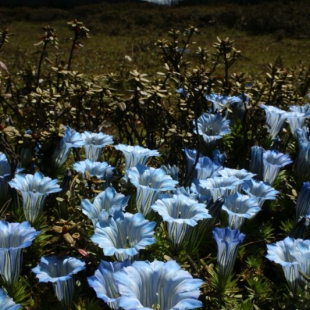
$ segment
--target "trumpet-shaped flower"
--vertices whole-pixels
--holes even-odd
[[[215,177],[204,180],[199,180],[199,184],[201,187],[206,189],[210,196],[212,196],[214,202],[215,200],[224,196],[231,195],[237,192],[241,186],[243,182],[244,181],[240,180],[234,176],[229,176],[231,177]]]
[[[250,198],[249,196],[240,194],[241,193],[235,193],[237,194],[226,196],[225,201],[222,208],[223,211],[227,212],[228,218],[229,226],[234,229],[240,229],[244,223],[246,218],[250,219],[254,217],[262,209],[258,206],[258,202],[256,198]]]
[[[120,297],[119,291],[116,283],[113,277],[114,273],[118,271],[123,269],[123,268],[131,265],[130,260],[125,260],[122,262],[112,262],[102,261],[95,272],[94,276],[88,277],[87,279],[89,286],[95,290],[97,297],[103,300],[108,304],[111,309],[120,309],[118,304]]]
[[[250,171],[255,174],[256,174],[257,179],[262,180],[263,178],[263,155],[265,151],[262,147],[256,146],[252,146],[251,149],[251,158],[249,167],[249,171]]]
[[[258,206],[261,208],[262,207],[265,200],[276,200],[276,195],[280,192],[276,190],[271,186],[269,184],[262,181],[257,181],[252,179],[250,180],[245,180],[243,184],[242,185],[242,189],[248,196],[252,198],[256,198],[258,202]]]
[[[273,106],[269,106],[262,104],[258,105],[265,111],[266,115],[266,122],[268,131],[271,138],[272,139],[273,139],[278,135],[280,131],[283,127],[285,121],[289,115],[289,112],[287,112],[278,108]]]
[[[133,146],[121,144],[119,144],[114,146],[115,148],[123,153],[125,157],[125,169],[127,169],[131,167],[135,167],[138,163],[145,165],[149,157],[156,156],[160,156],[160,153],[156,150],[150,150],[146,148],[139,146]]]
[[[293,162],[290,158],[288,154],[284,154],[278,151],[274,150],[268,150],[263,153],[263,180],[264,182],[268,182],[272,185],[277,178],[281,168]]]
[[[168,235],[173,245],[177,248],[190,236],[190,232],[193,226],[195,226],[199,220],[211,218],[211,215],[209,214],[205,204],[199,203],[195,200],[188,197],[184,195],[180,194],[181,195],[175,195],[171,198],[167,198],[159,199],[153,204],[151,208],[162,216],[163,221],[167,222]]]
[[[109,217],[103,215],[96,226],[95,233],[91,238],[94,243],[99,245],[99,247],[103,248],[104,255],[108,256],[115,255],[116,258],[121,261],[133,257],[138,254],[139,250],[156,242],[154,235],[154,229],[157,222],[150,222],[144,218],[144,216],[140,213],[133,214],[129,213],[124,213],[120,211],[115,211],[114,215]]]
[[[197,121],[198,133],[195,127],[193,132],[202,136],[204,141],[208,144],[220,139],[225,135],[229,134],[231,131],[229,127],[229,121],[225,119],[223,119],[220,113],[214,114],[203,113],[198,119]],[[194,127],[195,125],[195,120],[194,122]]]
[[[109,135],[107,135],[101,132],[99,133],[94,133],[87,131],[85,131],[81,136],[85,143],[84,147],[86,155],[86,158],[91,160],[95,162],[100,161],[102,150],[106,145],[114,144],[113,143],[113,137]]]
[[[12,298],[9,297],[4,290],[5,289],[0,288],[0,309],[5,310],[17,310],[21,308],[21,305],[15,303]]]
[[[63,305],[65,309],[69,308],[71,304],[74,291],[75,282],[73,276],[77,273],[85,268],[85,262],[82,261],[73,257],[64,257],[50,256],[48,257],[41,257],[40,262],[37,267],[33,268],[32,270],[36,275],[40,282],[51,282],[53,285],[54,292],[59,302]]]
[[[303,105],[305,106],[289,106],[289,110],[293,112],[296,112],[306,114],[304,115],[309,116],[310,114],[310,105],[308,104]]]
[[[287,122],[289,123],[291,134],[296,138],[297,138],[296,129],[304,127],[306,120],[307,116],[305,113],[297,112],[288,112],[287,118]]]
[[[117,193],[113,187],[109,187],[102,192],[97,195],[92,204],[87,198],[81,201],[82,212],[92,221],[94,228],[95,228],[98,221],[99,215],[102,211],[106,211],[109,215],[113,215],[115,211],[124,211],[128,203],[130,196],[125,196],[121,193]]]
[[[238,179],[243,181],[252,179],[252,178],[256,175],[252,173],[247,171],[246,169],[240,169],[242,170],[227,168],[226,167],[221,170],[218,171],[218,174],[223,177],[229,177],[234,176]]]
[[[4,153],[0,152],[0,206],[4,205],[6,202],[8,198],[8,193],[9,186],[8,188],[8,183],[11,178],[11,168],[10,164],[7,159],[6,155]],[[0,208],[1,210],[1,206]]]
[[[299,269],[300,271],[304,265],[304,260],[309,260],[310,248],[310,240],[297,239],[286,237],[285,239],[272,244],[267,244],[267,254],[266,256],[269,260],[281,265],[290,290],[294,293],[296,293],[300,287],[299,288],[299,284],[305,281],[299,273]],[[303,270],[305,274],[309,275],[309,269],[307,270]],[[306,287],[302,287],[303,290]]]
[[[54,151],[52,158],[54,165],[58,167],[62,166],[65,162],[70,154],[71,148],[79,148],[86,144],[82,137],[80,133],[79,133],[67,126],[65,130],[63,138],[60,140],[59,144]]]
[[[298,143],[299,147],[297,155],[294,162],[295,173],[296,173],[299,183],[304,182],[309,180],[310,176],[310,143],[309,132],[307,128],[303,127],[304,128],[300,128],[296,129],[296,134],[298,138]]]
[[[104,189],[110,186],[111,179],[113,174],[113,170],[116,168],[110,166],[107,162],[95,162],[91,160],[87,159],[86,160],[74,163],[73,165],[73,169],[83,174],[83,178],[86,172],[87,173],[91,176],[95,176],[99,179],[105,181],[102,185],[103,190]]]
[[[16,174],[14,179],[9,181],[9,185],[17,190],[21,193],[23,202],[23,208],[25,217],[30,223],[34,223],[38,218],[41,214],[43,210],[45,200],[47,196],[52,193],[59,192],[62,190],[58,184],[57,185],[58,179],[51,180],[53,179],[44,176],[41,172],[35,172],[34,176],[30,174],[25,175],[23,174]]]
[[[223,169],[224,168],[220,165],[211,160],[209,157],[205,156],[204,157],[200,157],[196,166],[194,177],[198,179],[206,179],[216,175],[220,172],[219,171]]]
[[[4,282],[9,285],[14,284],[18,279],[21,270],[23,258],[23,249],[30,246],[32,242],[40,232],[31,227],[28,222],[18,223],[11,223],[0,220],[0,236],[1,234],[0,243],[0,273]]]
[[[199,288],[204,282],[199,279],[193,279],[190,273],[181,269],[181,268],[175,261],[171,260],[165,263],[157,260],[151,263],[147,261],[136,261],[130,266],[124,268],[114,274],[114,278],[118,286],[121,297],[118,305],[125,310],[131,310],[142,309],[146,310],[159,309],[171,310],[176,309],[194,309],[199,308],[203,305],[198,299],[200,292]]]
[[[138,166],[127,169],[126,173],[125,178],[130,180],[131,183],[135,186],[137,190],[136,199],[136,207],[138,211],[142,213],[146,216],[150,211],[150,207],[156,200],[159,194],[160,193],[165,191],[174,190],[175,186],[178,182],[174,180],[170,176],[166,174],[165,170],[159,168],[157,169],[139,164],[136,165]]]
[[[304,182],[302,187],[298,195],[298,197],[296,203],[296,220],[298,221],[300,217],[305,216],[309,216],[310,214],[310,182]]]
[[[243,242],[245,235],[241,233],[238,229],[234,230],[229,227],[223,228],[219,228],[217,227],[212,230],[214,238],[217,243],[218,250],[217,253],[217,260],[221,276],[227,278],[232,273],[236,259],[239,246],[239,244]]]

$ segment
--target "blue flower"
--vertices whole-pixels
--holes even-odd
[[[223,169],[222,165],[216,163],[206,156],[202,157],[200,157],[197,163],[195,171],[194,177],[198,179],[206,179],[211,177],[217,175],[221,169]]]
[[[181,268],[175,261],[171,260],[165,263],[157,260],[151,263],[147,261],[136,261],[130,266],[124,268],[113,275],[118,287],[121,297],[118,305],[125,310],[148,309],[163,309],[167,310],[180,309],[194,309],[199,308],[203,305],[198,299],[200,292],[199,288],[204,282],[199,279],[193,279],[190,273],[181,269]]]
[[[159,199],[151,206],[152,209],[160,214],[165,222],[167,222],[167,227],[169,238],[176,249],[186,240],[190,237],[190,232],[192,229],[192,227],[196,225],[198,221],[205,219],[211,218],[211,216],[206,208],[205,204],[199,203],[195,200],[188,197],[184,195],[180,194],[181,195],[175,195],[171,198],[167,198]]]
[[[292,160],[290,159],[288,154],[284,154],[278,151],[274,150],[268,150],[263,153],[263,180],[264,182],[268,182],[272,185],[277,178],[281,168],[288,164],[292,163]]]
[[[119,144],[114,146],[116,150],[120,151],[124,154],[126,163],[125,168],[126,169],[131,168],[129,167],[134,167],[139,163],[143,165],[145,165],[149,157],[156,156],[160,156],[160,153],[156,150],[150,150],[146,148],[139,146],[133,146],[121,144]]]
[[[160,168],[164,170],[167,175],[170,175],[173,180],[178,181],[178,177],[179,169],[176,165],[170,166],[172,165],[162,165]]]
[[[250,180],[245,180],[243,184],[242,185],[242,189],[246,194],[252,198],[256,198],[258,202],[258,206],[261,208],[262,207],[265,200],[276,200],[276,195],[280,192],[276,190],[269,184],[262,181],[257,181],[252,179]]]
[[[296,220],[298,221],[300,217],[308,215],[309,217],[310,213],[310,182],[304,182],[302,187],[298,195],[298,197],[296,203]]]
[[[309,132],[307,128],[303,127],[304,128],[299,128],[296,130],[296,134],[298,138],[298,145],[299,147],[297,155],[294,162],[294,166],[296,175],[299,182],[300,183],[306,181],[308,181],[310,177],[310,145]]]
[[[209,196],[212,196],[214,202],[219,198],[223,197],[224,196],[231,195],[237,192],[241,186],[243,182],[244,181],[240,180],[234,176],[229,176],[231,177],[217,177],[209,178],[205,180],[199,180],[199,184],[202,188],[206,189],[209,194]]]
[[[58,184],[57,185],[58,179],[51,180],[53,179],[44,176],[41,172],[37,172],[33,175],[29,174],[26,175],[22,174],[16,174],[14,179],[9,181],[9,185],[17,190],[21,193],[23,201],[23,208],[25,217],[30,223],[34,223],[38,218],[41,214],[43,210],[45,200],[47,196],[52,193],[59,192],[62,190]]]
[[[252,178],[256,175],[252,173],[247,171],[246,169],[240,169],[242,170],[227,168],[226,167],[218,171],[218,173],[220,176],[228,178],[229,177],[234,176],[238,179],[242,181],[253,179]]]
[[[113,187],[109,187],[102,192],[97,195],[92,204],[87,198],[81,201],[82,212],[92,221],[94,228],[96,227],[96,223],[98,222],[98,218],[101,211],[106,211],[109,215],[113,215],[115,211],[124,211],[128,203],[130,196],[125,196],[121,193],[117,193]]]
[[[305,116],[309,116],[310,114],[310,105],[308,104],[303,105],[305,106],[289,106],[290,111],[294,112],[301,113],[305,114]]]
[[[41,257],[40,262],[37,267],[33,268],[32,270],[36,275],[40,282],[51,282],[53,285],[54,292],[57,297],[58,301],[63,305],[65,309],[69,308],[71,304],[74,291],[74,287],[75,283],[74,280],[73,275],[84,269],[85,269],[85,262],[75,258],[66,256],[64,257],[51,256],[47,257]]]
[[[228,216],[228,224],[231,228],[236,229],[240,229],[244,223],[246,218],[250,219],[254,217],[262,209],[258,206],[258,202],[256,198],[250,198],[249,196],[240,194],[241,193],[235,193],[234,195],[230,195],[225,197],[225,201],[222,207],[223,211],[227,212]]]
[[[113,140],[113,136],[107,135],[101,132],[99,133],[94,133],[87,131],[85,131],[81,136],[85,143],[84,147],[86,155],[86,158],[91,160],[95,162],[100,161],[102,150],[106,145],[114,144]]]
[[[256,146],[252,146],[251,149],[251,158],[249,167],[249,171],[250,171],[255,174],[259,180],[262,180],[263,178],[263,155],[265,151],[262,147]]]
[[[0,220],[0,236],[1,234],[0,243],[0,273],[4,282],[9,285],[14,284],[18,279],[21,270],[23,258],[23,249],[30,246],[32,242],[40,232],[31,227],[28,222],[18,223],[11,223],[4,221]]]
[[[291,133],[296,139],[297,137],[296,130],[297,128],[301,128],[305,126],[305,124],[307,116],[305,113],[297,112],[288,112],[287,118],[287,122],[289,123]]]
[[[6,155],[4,153],[0,152],[0,206],[4,206],[3,205],[7,202],[9,193],[8,188],[9,190],[8,183],[11,178],[11,168],[10,164],[7,159]]]
[[[113,216],[102,216],[98,223],[96,225],[95,234],[90,238],[94,243],[99,245],[99,247],[103,248],[104,255],[108,256],[115,255],[116,258],[121,261],[128,258],[132,258],[139,253],[139,250],[156,242],[154,235],[154,227],[156,226],[156,222],[150,222],[144,218],[144,216],[140,213],[133,214],[129,213],[124,213],[121,211],[115,211]]]
[[[222,138],[225,135],[229,134],[231,131],[229,127],[229,121],[225,119],[223,119],[220,113],[214,114],[203,113],[197,120],[198,133],[195,127],[195,121],[193,121],[194,127],[193,131],[197,134],[201,135],[206,143],[209,144],[217,140]]]
[[[269,133],[271,139],[274,139],[279,133],[282,128],[283,128],[285,120],[286,120],[289,114],[289,112],[287,112],[278,108],[273,106],[269,106],[262,104],[258,105],[265,111],[266,115],[266,119],[267,129]]]
[[[120,309],[118,304],[120,297],[119,291],[116,283],[113,277],[114,273],[118,271],[123,269],[123,268],[131,265],[130,260],[125,260],[122,262],[116,262],[110,263],[112,262],[103,261],[99,264],[98,268],[95,272],[94,276],[88,277],[87,279],[89,286],[95,290],[97,297],[103,300],[108,304],[111,309]]]
[[[296,293],[300,287],[299,288],[299,283],[303,283],[304,281],[302,277],[298,272],[301,268],[300,262],[305,259],[309,259],[310,247],[310,240],[297,239],[286,237],[285,239],[277,242],[273,244],[267,244],[267,253],[266,258],[276,263],[281,265],[290,290],[294,293]],[[308,269],[305,273],[307,274],[309,273]],[[304,289],[305,287],[301,288]]]
[[[83,174],[83,178],[85,175],[86,171],[91,177],[96,176],[98,179],[106,181],[102,183],[102,189],[104,189],[110,186],[111,179],[113,174],[113,170],[116,168],[110,166],[107,162],[95,162],[91,160],[87,159],[86,160],[74,163],[73,165],[73,169]]]
[[[138,166],[127,169],[126,172],[125,179],[129,179],[131,183],[135,186],[137,190],[136,199],[136,207],[138,211],[142,213],[146,216],[150,211],[150,207],[156,200],[159,194],[160,193],[165,191],[174,190],[175,186],[178,182],[174,180],[170,176],[166,174],[165,170],[158,168],[157,169],[139,164],[136,165]]]
[[[3,310],[17,310],[21,308],[21,305],[15,303],[12,298],[9,297],[4,290],[5,289],[0,288],[0,308]]]
[[[65,162],[70,154],[71,148],[79,148],[86,144],[82,137],[80,133],[79,133],[67,126],[65,130],[63,138],[60,140],[59,144],[54,151],[52,158],[54,165],[58,167],[62,166]]]
[[[212,230],[215,241],[216,239],[218,249],[217,254],[217,260],[219,268],[220,275],[226,278],[232,273],[236,259],[239,246],[239,244],[243,242],[245,235],[241,233],[238,229],[234,230],[229,227],[223,228],[219,228],[217,227]]]
[[[209,101],[211,101],[213,105],[212,108],[212,112],[215,113],[221,112],[226,106],[230,100],[230,97],[226,95],[221,95],[214,93],[207,95],[204,97]]]

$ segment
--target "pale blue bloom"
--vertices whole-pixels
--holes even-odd
[[[220,153],[220,150],[217,148],[212,151],[212,159],[214,163],[220,166],[224,167],[225,165],[226,157],[226,153]]]
[[[289,106],[289,110],[293,112],[296,112],[305,114],[305,116],[309,116],[310,114],[310,105],[308,104],[303,105],[305,106]]]
[[[106,162],[95,162],[91,160],[87,159],[86,160],[77,162],[73,164],[73,169],[82,174],[84,178],[85,176],[86,171],[91,177],[95,176],[99,179],[104,181],[102,185],[102,189],[105,189],[110,186],[112,176],[115,168],[111,166]]]
[[[204,282],[200,279],[193,279],[190,273],[181,269],[181,266],[172,260],[165,263],[160,261],[155,260],[154,262],[144,261],[136,261],[130,266],[124,268],[113,275],[118,287],[121,297],[118,305],[125,310],[134,310],[141,309],[145,310],[160,309],[170,310],[183,309],[194,309],[199,308],[203,305],[198,299],[200,292],[199,288]]]
[[[23,259],[23,249],[30,246],[32,242],[40,232],[35,230],[28,222],[16,223],[11,223],[4,221],[0,220],[0,273],[4,282],[8,285],[14,284],[18,279],[21,270]]]
[[[263,152],[263,180],[264,182],[268,182],[272,185],[277,178],[281,168],[291,163],[292,163],[292,161],[289,156],[288,154],[284,154],[278,151],[274,150],[268,150]]]
[[[85,145],[85,142],[82,137],[80,133],[77,132],[73,129],[67,126],[65,130],[64,135],[57,146],[56,147],[53,154],[52,155],[52,159],[55,166],[59,167],[63,165],[67,159],[70,153],[72,147],[73,148],[79,148]]]
[[[146,216],[150,211],[150,207],[156,200],[159,194],[165,191],[174,190],[176,185],[178,182],[172,179],[163,169],[159,168],[155,169],[156,168],[149,167],[139,164],[136,165],[138,166],[127,169],[126,172],[125,179],[129,179],[131,183],[135,186],[137,190],[136,199],[136,207],[138,211],[142,213]]]
[[[253,178],[256,175],[252,173],[247,171],[246,169],[236,169],[226,168],[226,167],[221,170],[218,171],[218,174],[223,177],[229,177],[234,176],[238,179],[242,181],[249,180]]]
[[[21,305],[15,303],[12,298],[9,297],[4,290],[5,289],[0,288],[0,309],[3,310],[17,310],[21,308]]]
[[[273,106],[269,106],[262,104],[258,105],[265,111],[266,115],[266,121],[267,129],[269,133],[271,139],[274,139],[279,133],[282,128],[283,128],[285,120],[286,120],[289,114],[290,113]]]
[[[288,112],[287,119],[287,121],[290,127],[291,134],[296,138],[297,138],[296,130],[297,128],[301,128],[305,126],[305,124],[307,116],[305,113],[297,112]]]
[[[198,153],[196,149],[189,149],[185,148],[183,150],[185,154],[187,165],[187,174],[189,175],[192,171],[197,159]],[[199,156],[200,157],[201,157],[200,153]]]
[[[234,229],[240,229],[244,223],[246,218],[249,219],[253,218],[261,209],[258,205],[258,202],[256,198],[251,198],[247,195],[243,195],[237,192],[233,195],[226,196],[222,209],[224,211],[228,214],[228,226]]]
[[[176,248],[180,247],[183,243],[185,241],[190,237],[190,233],[192,229],[197,223],[198,221],[211,218],[211,215],[209,214],[205,204],[199,203],[195,200],[188,197],[184,195],[180,194],[181,195],[173,195],[173,197],[169,198],[158,199],[151,207],[151,208],[162,216],[164,222],[167,222],[167,229],[169,237],[174,247]]]
[[[298,197],[296,203],[296,220],[298,221],[300,217],[308,215],[306,216],[309,216],[310,214],[310,182],[304,182],[302,187],[298,195]]]
[[[209,178],[218,174],[221,169],[223,169],[222,165],[220,165],[211,160],[209,157],[205,156],[204,157],[200,157],[197,163],[195,171],[194,178],[201,179],[205,179]]]
[[[9,185],[17,190],[21,193],[23,202],[23,208],[25,217],[30,223],[34,223],[42,213],[46,197],[52,193],[59,192],[62,190],[59,185],[57,179],[52,180],[51,178],[45,176],[39,172],[35,172],[35,175],[29,174],[26,175],[22,174],[16,174],[14,179],[9,181]]]
[[[220,113],[214,114],[203,113],[197,120],[197,122],[198,132],[197,132],[195,124],[195,120],[193,121],[194,127],[193,132],[202,136],[204,141],[208,144],[209,144],[217,140],[222,138],[225,135],[229,134],[231,131],[229,127],[229,121],[225,119],[223,119],[222,115]]]
[[[298,146],[299,146],[297,155],[294,162],[294,167],[299,183],[307,181],[309,181],[310,177],[310,145],[309,132],[307,128],[303,127],[304,128],[299,128],[296,130],[296,134],[298,138]]]
[[[222,110],[226,108],[230,100],[230,97],[226,95],[220,95],[215,93],[211,93],[211,94],[205,96],[205,97],[208,101],[212,102],[212,112],[215,113],[221,112]]]
[[[241,234],[239,229],[234,230],[229,227],[223,228],[219,228],[217,227],[212,230],[214,238],[217,243],[218,250],[217,253],[217,260],[219,268],[220,274],[222,277],[227,278],[232,273],[235,263],[240,243],[242,243],[245,237],[245,236],[242,232]]]
[[[192,183],[191,184],[190,189],[192,193],[193,194],[195,195],[197,200],[202,203],[205,203],[211,199],[213,200],[211,193],[209,189],[209,188],[204,187],[200,182],[200,179],[194,179]]]
[[[106,211],[109,215],[113,215],[115,211],[124,211],[128,203],[130,196],[125,196],[121,193],[117,193],[113,187],[109,187],[100,193],[96,196],[93,202],[91,202],[87,199],[83,199],[81,202],[82,212],[91,220],[94,227],[95,228],[98,221],[99,215],[102,211]]]
[[[88,277],[87,279],[89,286],[95,290],[97,297],[105,301],[111,309],[120,309],[118,304],[120,297],[119,291],[116,283],[113,277],[114,273],[118,271],[123,269],[123,268],[131,265],[130,260],[125,260],[122,262],[111,262],[103,261],[99,264],[98,268],[95,272],[94,276]]]
[[[107,135],[101,132],[97,133],[93,133],[88,131],[85,131],[81,136],[85,143],[84,147],[86,155],[86,158],[91,160],[95,162],[100,161],[102,150],[106,145],[114,144],[113,140],[113,136]]]
[[[8,199],[9,191],[8,183],[11,178],[11,167],[9,162],[5,154],[1,152],[0,153],[0,211],[3,204],[4,205],[7,201]]]
[[[140,213],[133,214],[129,213],[124,213],[121,211],[115,211],[113,216],[106,217],[104,214],[96,225],[95,234],[90,238],[94,243],[99,245],[99,247],[103,248],[104,255],[109,256],[115,255],[116,258],[121,261],[133,257],[138,254],[140,249],[143,249],[147,246],[155,243],[156,239],[154,237],[154,229],[156,225],[156,222],[150,222],[144,218],[144,216]]]
[[[209,178],[205,180],[199,180],[199,186],[207,190],[207,194],[208,192],[210,197],[211,195],[214,201],[224,196],[231,195],[235,193],[240,189],[243,182],[244,181],[240,180],[234,176],[229,176],[231,177],[217,177]]]
[[[114,146],[116,150],[120,151],[124,154],[126,163],[125,165],[125,169],[127,169],[131,167],[135,167],[138,163],[145,165],[149,157],[156,156],[160,156],[161,154],[156,150],[150,150],[146,148],[139,146],[132,146],[123,144],[119,144]]]
[[[299,287],[299,283],[305,282],[304,281],[298,271],[302,269],[300,263],[303,259],[309,259],[310,247],[310,240],[296,239],[287,237],[283,240],[277,242],[273,244],[267,244],[267,254],[266,256],[269,260],[281,265],[290,290],[294,293],[298,292]],[[306,274],[310,273],[306,270]]]
[[[243,184],[242,185],[242,189],[246,194],[252,198],[256,198],[258,202],[258,206],[261,208],[262,207],[265,200],[276,200],[277,197],[276,197],[279,192],[280,191],[275,190],[271,185],[262,181],[257,181],[252,179],[250,180],[245,180]]]
[[[85,262],[73,257],[64,256],[66,257],[48,256],[50,257],[41,257],[40,262],[37,267],[33,268],[32,270],[36,275],[40,282],[51,282],[53,285],[54,292],[58,300],[64,307],[66,309],[70,308],[74,291],[75,282],[73,276],[85,268]]]
[[[160,168],[164,170],[167,175],[170,175],[173,180],[178,181],[178,178],[179,168],[175,165],[172,166],[168,164],[166,167],[166,165],[162,165]]]

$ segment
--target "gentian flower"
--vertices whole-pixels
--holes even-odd
[[[181,245],[182,245],[184,241],[190,237],[190,233],[193,227],[201,220],[211,218],[211,216],[206,208],[205,204],[199,203],[195,200],[188,197],[184,195],[180,194],[181,195],[175,195],[171,198],[167,198],[159,199],[151,206],[152,209],[160,214],[165,222],[167,222],[167,227],[169,238],[176,249]]]
[[[250,180],[245,180],[243,184],[242,185],[242,189],[249,197],[254,198],[258,201],[258,205],[261,209],[265,200],[276,200],[276,195],[280,192],[276,190],[270,185],[262,181],[257,181],[252,179]]]
[[[202,136],[204,141],[208,144],[209,144],[217,140],[222,138],[225,135],[229,134],[231,131],[229,127],[229,121],[225,119],[223,119],[220,113],[214,114],[203,113],[197,120],[197,122],[198,132],[197,132],[195,124],[195,120],[193,121],[194,127],[193,132]]]
[[[173,180],[178,181],[178,177],[179,169],[176,165],[171,166],[169,165],[165,166],[167,165],[162,165],[160,168],[164,170],[167,175],[170,175]]]
[[[124,211],[128,203],[130,196],[125,196],[121,193],[117,193],[113,187],[109,187],[97,195],[92,204],[87,198],[81,201],[82,212],[92,221],[94,228],[95,228],[98,221],[99,214],[104,210],[110,215],[113,215],[116,210],[120,211]]]
[[[234,230],[229,227],[223,228],[219,228],[217,227],[212,230],[214,238],[217,243],[218,250],[217,253],[217,260],[219,268],[220,275],[226,279],[232,273],[236,259],[239,246],[239,244],[243,242],[245,235],[241,233],[238,229]]]
[[[118,287],[121,297],[119,301],[119,306],[125,310],[132,310],[143,309],[147,310],[156,309],[163,309],[167,310],[180,309],[194,309],[199,308],[203,305],[198,299],[200,292],[199,288],[204,282],[200,279],[193,279],[190,273],[181,269],[181,268],[175,261],[171,260],[165,263],[156,260],[151,263],[147,261],[136,261],[130,266],[124,268],[113,275]]]
[[[310,105],[308,104],[303,105],[305,106],[289,106],[289,110],[293,112],[296,112],[305,114],[306,117],[310,115]]]
[[[309,216],[310,214],[310,182],[304,182],[302,187],[298,195],[298,197],[296,203],[296,220],[298,221],[300,217],[305,216]]]
[[[230,100],[230,97],[226,95],[221,95],[214,93],[210,94],[205,96],[205,97],[208,101],[212,102],[212,112],[215,113],[221,112],[226,106]]]
[[[240,229],[244,223],[246,218],[250,219],[254,217],[262,209],[258,206],[258,202],[256,198],[250,198],[249,196],[240,194],[241,193],[237,193],[233,195],[226,196],[222,209],[224,211],[228,214],[228,218],[229,226],[234,229]]]
[[[266,115],[266,119],[267,129],[269,133],[271,139],[274,139],[279,133],[282,128],[283,128],[285,120],[286,120],[289,114],[289,112],[287,112],[278,108],[273,106],[269,106],[262,104],[258,105],[265,111]]]
[[[86,158],[91,160],[95,162],[100,161],[102,150],[106,145],[114,144],[113,140],[113,136],[107,135],[101,132],[99,133],[93,133],[88,131],[84,131],[81,136],[85,143],[84,147],[86,155]]]
[[[218,174],[223,177],[229,177],[234,176],[238,179],[243,181],[252,179],[252,178],[256,175],[252,173],[247,171],[246,169],[240,169],[242,170],[227,168],[226,167],[218,171]]]
[[[104,255],[108,256],[115,255],[116,258],[121,261],[133,257],[138,254],[140,249],[143,249],[147,246],[155,243],[157,241],[154,237],[154,229],[156,225],[156,222],[150,222],[144,218],[144,216],[140,213],[133,214],[129,213],[124,213],[121,211],[115,211],[113,216],[108,217],[103,215],[96,225],[95,234],[90,238],[94,243],[99,245],[99,247],[103,248]]]
[[[7,202],[8,198],[9,191],[8,182],[11,178],[11,168],[10,164],[7,159],[6,155],[4,153],[0,152],[0,206],[4,205]]]
[[[67,159],[70,153],[72,147],[73,148],[79,148],[85,145],[86,142],[83,139],[80,133],[79,133],[67,126],[65,130],[63,138],[60,140],[59,144],[54,151],[52,158],[54,165],[58,167],[62,166]]]
[[[163,169],[159,168],[155,169],[156,168],[149,167],[139,164],[136,165],[138,166],[127,169],[126,173],[125,178],[130,180],[131,183],[135,186],[137,190],[136,199],[136,207],[139,213],[140,211],[145,217],[150,211],[150,207],[156,200],[159,194],[165,191],[174,190],[175,186],[178,182],[172,179],[171,176],[167,175]]]
[[[105,189],[110,186],[111,180],[113,173],[114,167],[110,166],[107,162],[95,162],[91,160],[87,159],[86,160],[77,162],[73,164],[73,169],[80,173],[84,176],[86,172],[87,172],[91,177],[96,176],[98,179],[106,181],[102,184],[102,189]]]
[[[284,240],[277,242],[273,244],[267,244],[267,253],[266,258],[276,263],[281,265],[290,290],[294,293],[296,293],[300,287],[299,288],[299,283],[303,283],[302,276],[298,273],[301,268],[300,262],[301,264],[303,260],[309,260],[310,246],[310,240],[296,239],[287,236]],[[306,272],[306,274],[309,274],[309,268]]]
[[[143,165],[145,165],[149,157],[156,156],[160,156],[160,153],[156,150],[150,150],[146,148],[139,146],[133,146],[121,144],[119,144],[114,146],[116,150],[120,151],[124,154],[126,163],[125,168],[126,169],[131,168],[129,167],[134,167],[139,163]]]
[[[289,123],[291,133],[296,139],[297,137],[296,130],[297,128],[301,128],[305,126],[305,124],[307,116],[305,113],[297,112],[288,112],[287,118],[287,122]]]
[[[11,223],[4,221],[0,220],[0,236],[1,234],[0,243],[0,273],[4,282],[8,285],[13,285],[18,279],[21,270],[23,259],[23,249],[30,246],[32,242],[40,232],[31,227],[28,222],[18,223]]]
[[[9,297],[4,290],[5,289],[0,288],[0,308],[3,310],[17,310],[21,308],[21,305],[15,303],[12,298]]]
[[[35,172],[35,175],[27,174],[28,175],[20,174],[16,174],[14,179],[9,181],[9,185],[17,190],[21,193],[23,201],[23,208],[25,217],[30,223],[34,223],[42,213],[46,197],[52,193],[59,192],[62,190],[58,184],[57,185],[58,179],[51,180],[53,179],[44,176],[41,172]]]
[[[243,182],[244,181],[240,180],[234,176],[229,176],[231,177],[217,177],[209,178],[205,180],[199,180],[199,184],[201,187],[206,189],[210,196],[212,196],[214,202],[219,198],[223,197],[224,196],[231,195],[237,192],[241,186]]]
[[[118,304],[120,297],[119,291],[116,283],[113,277],[114,273],[126,267],[131,265],[130,260],[125,260],[122,262],[116,262],[110,263],[112,262],[103,261],[99,264],[98,268],[95,272],[94,276],[88,277],[87,279],[89,286],[95,290],[97,297],[105,301],[111,309],[120,309]]]
[[[218,174],[221,169],[223,169],[222,165],[220,165],[211,160],[209,157],[205,156],[204,157],[200,157],[197,163],[195,171],[194,177],[198,179],[205,179],[209,178]]]
[[[296,134],[298,138],[298,145],[299,147],[297,155],[294,162],[294,167],[299,183],[307,181],[310,179],[310,143],[309,132],[307,128],[303,127],[304,128],[300,128],[296,129]]]
[[[250,171],[255,174],[256,174],[257,179],[262,180],[263,178],[263,155],[265,151],[262,147],[256,146],[252,146],[251,149],[251,158],[249,167],[249,171]]]
[[[264,182],[268,182],[272,185],[277,178],[281,168],[293,162],[290,158],[288,154],[284,154],[278,151],[274,150],[268,150],[263,153],[263,180]]]
[[[53,285],[54,292],[58,300],[62,305],[66,309],[70,308],[74,291],[75,282],[73,276],[77,273],[85,268],[85,262],[75,258],[66,256],[64,257],[51,256],[47,257],[41,257],[40,262],[37,267],[33,268],[32,270],[36,275],[40,282],[51,282]]]

